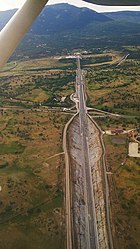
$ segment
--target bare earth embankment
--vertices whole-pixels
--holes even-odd
[[[82,164],[81,147],[81,138],[78,115],[74,120],[69,129],[69,148],[70,164],[71,176],[72,180],[71,181],[72,203],[72,221],[74,237],[76,248],[80,248],[81,245],[83,249],[86,248],[85,241],[86,241],[85,236],[86,236],[85,227],[86,219],[90,219],[90,217],[85,217],[84,182],[85,181],[84,176],[84,170],[81,166]],[[97,224],[97,233],[99,244],[99,248],[109,248],[108,241],[107,228],[106,219],[104,191],[102,169],[102,146],[100,140],[100,136],[99,132],[97,128],[89,118],[88,120],[88,127],[89,139],[88,143],[89,145],[89,157],[92,177],[93,189],[95,205],[95,211],[96,215],[95,219]]]

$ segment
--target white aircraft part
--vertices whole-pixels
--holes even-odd
[[[140,6],[140,0],[83,0],[83,1],[99,5],[103,5],[107,6],[105,5],[112,6]]]
[[[19,43],[21,41],[25,34],[28,30],[45,5],[48,1],[49,0],[27,0],[26,2],[21,9],[20,8],[7,24],[0,33],[0,68],[2,68],[14,51]]]

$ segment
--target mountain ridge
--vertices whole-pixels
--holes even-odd
[[[69,30],[84,29],[93,23],[102,23],[104,27],[105,22],[116,22],[129,23],[127,22],[136,23],[140,23],[140,12],[136,11],[129,11],[109,12],[99,13],[88,8],[81,8],[65,3],[60,4],[50,5],[46,6],[32,26],[29,32],[33,34],[44,35],[45,35],[62,32]],[[16,11],[18,9],[12,9],[14,10],[0,11],[0,30],[2,29]]]
[[[82,49],[102,48],[101,47],[109,48],[113,48],[122,47],[122,49],[127,46],[132,46],[134,45],[139,46],[140,40],[140,34],[139,23],[137,23],[137,19],[140,17],[140,13],[130,12],[101,13],[98,13],[90,9],[86,8],[80,8],[67,4],[59,4],[55,5],[50,5],[44,8],[44,9],[32,26],[19,46],[20,54],[21,59],[23,55],[27,54],[31,56],[36,55],[43,55],[50,53],[57,54],[58,50],[59,51],[83,48]],[[15,13],[16,9],[11,11],[0,12],[0,29],[13,13]],[[119,19],[119,15],[121,16]]]
[[[134,23],[140,23],[140,11],[121,11],[117,12],[104,12],[104,15],[116,21],[122,21],[129,22],[127,21]]]

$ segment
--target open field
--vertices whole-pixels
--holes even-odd
[[[54,111],[50,111],[52,107],[73,107],[70,96],[74,92],[75,86],[75,59],[67,59],[58,56],[52,57],[34,59],[28,59],[10,63],[6,66],[3,72],[0,72],[0,82],[1,86],[0,97],[0,181],[1,190],[0,193],[1,197],[0,202],[0,248],[5,249],[20,249],[24,248],[31,249],[63,249],[65,236],[64,211],[64,157],[62,147],[62,134],[64,126],[68,120],[70,116],[63,115],[59,112]],[[131,118],[109,117],[96,118],[97,122],[103,130],[114,128],[133,129],[139,127],[140,87],[139,82],[140,78],[139,71],[139,58],[129,58],[117,68],[117,63],[124,54],[120,51],[99,51],[101,52],[88,55],[84,55],[82,63],[85,72],[86,88],[88,95],[88,105],[97,108],[108,111],[136,116]],[[140,245],[138,233],[139,217],[139,196],[140,192],[139,183],[139,163],[138,159],[127,158],[126,162],[123,167],[121,164],[126,158],[128,146],[128,140],[125,134],[117,137],[104,136],[106,146],[107,164],[109,171],[114,174],[109,176],[111,199],[113,228],[115,241],[118,247],[114,249],[138,249]],[[135,47],[129,47],[134,53],[139,50]]]
[[[136,128],[138,128],[140,123],[140,118],[139,116],[135,117],[131,117],[131,116],[127,118],[123,117],[116,117],[112,116],[108,117],[104,116],[106,117],[102,117],[98,118],[94,117],[94,118],[102,129],[102,130],[113,129],[119,128],[125,130],[130,130]]]
[[[88,105],[104,110],[118,113],[139,116],[140,96],[140,87],[139,83],[140,77],[139,70],[139,58],[135,58],[135,53],[139,54],[139,47],[127,47],[127,51],[131,53],[133,50],[133,53],[128,56],[127,60],[118,66],[117,65],[126,53],[121,51],[97,51],[99,53],[83,55],[82,63],[82,67],[85,68],[85,75],[88,98]],[[76,66],[75,63],[75,59],[65,59],[65,56],[54,56],[46,58],[42,58],[33,60],[26,59],[25,61],[18,61],[16,68],[15,68],[9,72],[1,73],[5,81],[4,77],[8,76],[11,82],[9,92],[10,96],[31,101],[37,104],[37,102],[44,102],[43,104],[61,105],[58,103],[63,96],[66,97],[74,91],[75,71]],[[16,93],[12,95],[12,86],[15,85],[18,80],[18,85],[16,88]],[[69,106],[70,104],[67,98],[65,103],[62,104]],[[2,96],[7,96],[8,92],[4,92]],[[7,83],[8,85],[8,80],[6,78]]]
[[[119,135],[117,136],[105,136],[104,138],[106,150],[106,154],[107,164],[109,172],[113,173],[108,176],[109,180],[111,198],[112,214],[112,220],[114,225],[113,234],[114,232],[115,249],[122,249],[120,248],[126,249],[139,248],[140,246],[139,234],[140,212],[139,213],[140,207],[140,185],[139,176],[140,172],[139,168],[140,164],[139,158],[131,158],[127,157],[128,151],[128,138],[124,135]]]
[[[140,86],[139,82],[140,80],[139,67],[140,63],[138,59],[128,59],[124,62],[118,66],[114,66],[108,67],[110,66],[91,67],[94,69],[89,69],[86,75],[87,88],[88,98],[88,104],[91,106],[108,111],[124,114],[133,115],[139,115],[140,111]]]
[[[66,65],[59,63],[59,59],[51,57],[47,59],[19,61],[16,63],[9,63],[0,74],[0,81],[1,85],[0,100],[1,109],[0,112],[0,184],[1,188],[0,213],[0,229],[1,235],[0,244],[0,248],[5,249],[19,249],[23,248],[34,249],[44,249],[42,248],[57,249],[64,248],[65,240],[64,197],[64,156],[62,147],[63,129],[69,117],[60,113],[52,112],[43,106],[48,105],[49,107],[56,106],[62,107],[69,106],[71,102],[68,97],[73,91],[73,82],[75,74],[71,69],[65,69]],[[61,101],[62,97],[66,100]]]
[[[39,113],[29,110],[19,111],[5,111],[1,112],[0,117],[0,184],[2,189],[0,193],[1,197],[0,202],[0,229],[1,235],[0,244],[0,248],[6,249],[15,248],[33,248],[37,249],[50,248],[54,249],[59,248],[63,248],[64,238],[64,223],[63,194],[64,172],[64,155],[58,153],[62,153],[62,135],[63,127],[66,121],[66,116],[62,116],[54,113]],[[53,155],[58,154],[56,157],[49,158]]]
[[[5,68],[0,74],[1,85],[0,100],[0,106],[13,105],[25,107],[34,107],[42,105],[56,106],[65,107],[70,106],[70,102],[69,95],[74,91],[74,87],[75,73],[73,70],[69,69],[68,65],[65,65],[60,62],[58,58],[54,58],[49,58],[37,60],[34,60],[34,63],[32,60],[24,61],[17,62],[17,66],[12,70],[5,72]],[[64,101],[60,101],[62,97],[66,97]],[[59,69],[59,66],[63,68],[64,67],[68,67],[65,69]]]

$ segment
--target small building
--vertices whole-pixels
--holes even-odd
[[[61,100],[61,102],[64,102],[66,99],[66,97],[62,97]]]
[[[114,129],[116,130],[111,130],[111,134],[117,135],[123,133],[123,129]]]
[[[130,133],[129,131],[128,136],[130,139],[133,135],[133,133],[131,132]]]

